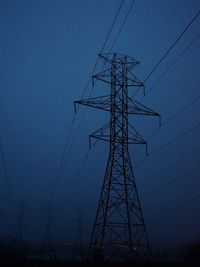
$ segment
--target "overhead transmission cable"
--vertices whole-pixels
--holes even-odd
[[[188,45],[175,60],[167,69],[155,82],[150,88],[147,92],[148,95],[159,81],[160,83],[160,81],[178,62],[183,56],[195,43],[199,38],[200,36],[200,32]],[[166,125],[171,121],[174,119],[183,112],[190,107],[196,102],[200,100],[200,96],[198,96],[189,103],[184,106],[176,112],[169,117],[165,122],[161,124],[161,127],[165,126]],[[159,127],[160,128],[156,128],[156,129],[147,139],[147,141],[153,137],[158,131],[161,128]],[[140,99],[140,103],[144,97],[143,95]],[[144,161],[146,157],[145,157],[140,161],[142,162]],[[138,92],[136,91],[132,97]],[[136,151],[137,152],[142,149],[141,148]]]
[[[195,43],[199,38],[200,36],[200,32],[189,44],[180,54],[175,60],[167,69],[154,83],[149,89],[148,91],[147,89],[146,95],[150,93],[153,89],[160,81],[161,80],[165,77],[168,72],[176,65],[183,56]],[[140,99],[141,100],[143,97]]]
[[[145,85],[145,83],[157,69],[168,55],[178,42],[191,26],[193,24],[200,14],[200,9],[198,12],[192,19],[186,27],[178,36],[173,43],[167,50],[158,62],[150,72],[145,78],[143,82]],[[197,35],[193,40],[185,49],[169,68],[168,68],[166,72],[161,75],[158,79],[153,85],[150,89],[149,92],[150,92],[155,85],[162,79],[181,58],[190,47],[196,42],[199,37],[199,35]],[[134,97],[138,92],[138,90],[136,90],[134,94],[131,96]],[[144,97],[143,95],[140,100],[141,101]]]
[[[169,180],[166,184],[166,186],[171,184],[180,179],[194,172],[199,169],[200,169],[200,165],[197,166],[192,168],[179,175],[176,176]]]
[[[125,0],[122,0],[122,1],[118,9],[111,26],[106,38],[100,51],[100,53],[103,53],[104,50],[108,41],[115,24],[119,15],[121,9],[123,5]],[[82,95],[81,96],[81,100],[85,95],[91,81],[93,75],[96,69],[99,59],[98,57],[92,70],[92,71]],[[73,136],[73,141],[72,139],[71,146],[72,146],[77,135],[78,130],[79,132],[80,125],[85,113],[86,107],[84,107],[84,109],[78,125],[76,131],[76,132]],[[90,92],[89,97],[92,95],[93,87],[92,88]],[[77,112],[79,108],[79,105],[76,111]],[[75,118],[75,114],[76,114],[75,112],[74,116]],[[69,149],[70,151],[72,150],[70,149]],[[73,123],[74,125],[74,120]]]
[[[177,175],[167,181],[162,185],[161,186],[157,186],[156,191],[157,192],[159,192],[166,188],[166,186],[168,186],[180,179],[193,173],[200,169],[200,165],[198,165],[194,167],[189,169],[189,170],[184,171],[184,172]],[[145,194],[150,193],[151,193],[150,189],[149,191],[145,192]]]
[[[150,88],[147,92],[147,94],[149,94],[157,83],[170,71],[181,58],[191,47],[199,38],[200,36],[200,32],[189,44],[181,53],[176,59],[169,67],[156,81]],[[177,111],[170,116],[165,122],[161,124],[161,127],[163,127],[165,126],[179,115],[190,107],[194,104],[200,100],[200,96],[194,98],[191,102],[185,105]],[[158,128],[156,128],[153,132],[153,133],[145,140],[148,141],[159,131],[160,127]],[[143,95],[140,99],[140,103],[144,97]],[[136,152],[136,153],[142,149],[140,147]],[[140,161],[143,162],[146,157],[145,157]],[[134,93],[133,97],[135,95]]]
[[[126,15],[118,32],[115,38],[109,51],[110,52],[111,52],[120,35],[127,20],[136,1],[137,0],[133,0],[131,5],[130,6]],[[103,53],[104,49],[109,38],[116,22],[116,21],[121,9],[124,2],[125,1],[122,1],[120,6],[115,17],[110,29],[110,31],[109,31],[106,39],[104,43],[100,53]],[[86,111],[87,107],[85,105],[81,118],[77,127],[76,133],[73,137],[73,139],[71,143],[71,148],[73,143],[76,138],[78,132],[80,128],[81,123]],[[99,58],[98,58],[94,67],[91,75],[89,79],[86,87],[88,87],[90,83],[95,70],[98,63]],[[92,88],[89,94],[89,98],[90,98],[92,94],[93,88]],[[84,93],[82,96],[83,99],[84,95]]]
[[[173,120],[183,112],[185,111],[193,105],[200,100],[200,96],[197,97],[193,99],[193,100],[182,107],[177,111],[171,115],[170,116],[165,122],[161,124],[161,126],[155,129],[151,135],[145,140],[148,141],[154,136],[155,136],[160,129],[160,127],[165,127],[167,124]],[[141,146],[135,153],[138,153],[142,148]],[[144,160],[146,157],[145,155]]]
[[[177,136],[176,137],[171,139],[171,140],[164,144],[159,147],[151,152],[151,156],[152,155],[156,153],[164,148],[180,139],[186,135],[194,131],[199,128],[200,128],[200,123],[187,130],[181,134]]]
[[[133,0],[132,4],[130,6],[126,15],[118,32],[115,38],[109,51],[110,52],[111,52],[121,33],[131,11],[134,5],[136,0]],[[104,43],[100,53],[103,53],[105,47],[108,40],[110,36],[116,21],[121,9],[124,2],[125,1],[122,1],[120,6],[115,17],[110,29],[110,30]],[[84,116],[86,110],[86,106],[83,111],[81,120],[79,122],[76,133],[75,134],[71,143],[71,149],[73,144],[73,143],[76,138],[77,134],[78,130],[79,131],[82,119]],[[88,81],[87,86],[88,87],[95,70],[98,63],[98,58],[95,65],[95,67],[93,69],[92,73]],[[92,94],[92,90],[89,95],[90,98]],[[88,156],[84,157],[83,161],[87,158],[87,157]],[[82,97],[82,99],[84,95],[83,93]],[[68,195],[68,194],[69,193],[65,194]],[[87,153],[86,154],[87,156]]]
[[[150,72],[145,78],[143,82],[144,84],[147,81],[160,65],[168,55],[178,42],[187,31],[189,29],[199,16],[200,14],[200,9],[197,13],[192,19],[189,23],[185,28],[179,35],[175,40],[173,43],[167,50],[164,54],[159,61]]]
[[[162,62],[167,56],[184,34],[194,22],[200,14],[200,10],[198,12],[193,18],[184,30],[178,37],[172,45],[166,52],[160,60],[149,74],[148,74],[144,80],[144,84],[159,66]],[[171,140],[157,149],[153,151],[153,154],[158,152],[162,149],[175,142],[179,139],[195,130],[200,127],[200,123],[187,131],[176,137]],[[194,40],[187,46],[176,60],[168,69],[150,89],[149,92],[151,91],[153,86],[159,81],[161,80],[163,76],[167,74],[172,67],[176,64],[185,53],[194,43],[199,37],[199,36],[200,35],[196,36]],[[172,120],[181,113],[189,107],[200,99],[200,97],[197,97],[191,102],[180,110],[171,116],[170,117],[163,125],[165,125],[170,121]],[[200,168],[200,166],[196,166],[198,167],[193,168],[186,172],[182,174],[175,177],[168,182],[168,184],[170,184],[184,176],[188,175]],[[146,157],[145,157],[136,165],[135,169],[136,168],[144,161]],[[158,129],[152,134],[154,135],[158,130]],[[133,96],[138,92],[136,90],[136,92]],[[150,139],[153,136],[151,135]]]
[[[136,1],[137,0],[133,0],[131,5],[130,6],[126,15],[124,18],[124,19],[120,28],[119,29],[119,30],[110,48],[109,52],[111,52],[117,41],[122,31],[127,20],[129,16]]]
[[[121,33],[128,18],[134,5],[136,1],[137,0],[133,0],[132,3],[129,8],[125,16],[121,26],[118,31],[114,40],[109,50],[109,53],[111,53],[113,49],[113,48],[115,45],[117,41],[118,40]],[[105,62],[104,62],[102,67],[101,69],[102,71],[104,64],[105,66]],[[95,84],[97,80],[95,80],[94,84]]]
[[[148,156],[149,157],[153,155],[163,149],[175,142],[176,142],[183,137],[192,132],[198,129],[199,127],[200,129],[200,123],[187,130],[181,134],[173,138],[166,143],[162,145],[156,149],[151,152]],[[141,166],[141,162],[142,164],[146,158],[146,156],[144,157],[137,163],[136,164],[134,168],[135,170],[140,164]]]
[[[163,124],[162,126],[164,126],[174,119],[180,114],[193,105],[200,100],[200,96],[198,96],[189,103],[183,107],[175,113],[170,116]]]
[[[70,128],[67,134],[66,140],[64,145],[64,149],[59,163],[58,169],[56,175],[56,179],[54,181],[51,193],[50,192],[49,205],[52,205],[52,202],[51,204],[53,197],[54,199],[54,195],[56,190],[58,180],[60,176],[62,176],[63,165],[64,163],[65,157],[68,147],[69,140],[71,135],[71,131],[72,131],[75,120],[75,113],[72,120],[72,121],[70,125]]]
[[[186,110],[192,106],[197,102],[200,100],[200,96],[197,97],[192,100],[192,101],[185,105],[177,111],[175,113],[171,114],[169,118],[163,123],[162,122],[161,127],[163,127],[167,125],[167,124],[173,120],[179,115]],[[147,142],[150,139],[158,132],[159,128],[158,128],[147,138]]]
[[[129,8],[127,13],[117,34],[115,38],[109,51],[110,52],[111,52],[120,35],[130,13],[136,0],[133,0],[133,1],[130,7]],[[110,36],[116,22],[117,18],[119,15],[121,9],[123,5],[125,0],[123,1],[122,1],[120,5],[116,15],[109,31],[106,39],[100,52],[100,54],[102,54],[105,48]],[[94,67],[92,71],[92,73],[90,77],[86,86],[87,89],[91,81],[92,77],[94,73],[99,60],[99,58],[98,57]],[[84,107],[84,108],[81,119],[80,120],[78,127],[77,126],[77,131],[79,130],[81,122],[85,114],[87,107]],[[94,88],[92,88],[89,94],[89,97],[91,97],[93,89]],[[81,98],[83,98],[85,94],[84,92]],[[75,137],[74,138],[75,140]]]
[[[184,204],[184,210],[186,206],[191,203],[195,200],[196,200],[200,199],[200,194],[196,194],[194,195],[189,197],[185,200],[181,199],[178,199],[178,200],[182,200],[182,201],[181,205],[183,206]],[[172,217],[171,213],[170,216],[159,216],[158,218],[162,218],[163,220],[163,217],[166,221],[166,218],[170,218]],[[147,221],[151,221],[155,220],[155,217],[150,217],[152,218],[148,218]],[[173,211],[173,213],[177,215],[177,206]],[[177,201],[177,200],[176,198],[176,203]],[[170,208],[171,210],[171,205]],[[156,220],[157,221],[157,217]],[[185,216],[184,217],[185,219]]]
[[[101,54],[103,53],[105,48],[107,44],[114,27],[120,12],[125,1],[126,0],[122,0],[120,5],[115,16],[110,28],[107,35],[102,47],[100,51],[100,55]],[[99,61],[99,57],[97,57],[97,59],[95,63],[91,73],[89,77],[88,81],[83,92],[81,96],[81,99],[84,98],[84,97],[86,93],[90,83],[93,75],[96,69],[97,65]]]
[[[120,5],[115,17],[113,22],[109,31],[106,39],[101,50],[101,52],[102,54],[104,50],[110,36],[115,24],[118,17],[121,9],[125,1],[126,0],[123,0]]]
[[[199,152],[200,150],[200,146],[196,148],[191,151],[188,152],[182,155],[180,156],[182,157],[180,157],[172,162],[172,163],[166,165],[165,168],[162,169],[154,175],[151,176],[157,177],[161,176],[163,174],[173,166],[178,164],[178,163],[183,161],[183,159],[185,159],[194,154],[195,153]]]
[[[63,166],[66,155],[66,154],[69,150],[71,153],[71,146],[68,151],[69,141],[74,127],[76,115],[78,113],[74,113],[67,136],[63,151],[59,165],[58,170],[54,184],[50,197],[49,203],[51,203],[56,191],[57,183],[58,180],[62,173]],[[104,50],[110,37],[112,31],[116,22],[123,5],[125,0],[122,0],[120,5],[115,16],[107,35],[100,52],[103,53]],[[81,96],[82,99],[84,97],[87,91],[93,75],[96,69],[99,59],[98,57],[91,72],[91,73]],[[84,113],[82,113],[83,115],[81,116],[80,121],[75,134],[73,137],[73,141],[70,143],[73,143],[76,137],[78,131],[80,127],[80,123],[82,120],[84,116]],[[92,91],[91,90],[90,95],[92,94]]]
[[[96,140],[93,144],[91,148],[89,148],[87,152],[85,154],[81,162],[81,164],[78,169],[77,169],[73,178],[69,186],[67,186],[67,189],[65,193],[64,197],[60,203],[57,209],[58,213],[60,212],[64,204],[69,197],[74,185],[75,185],[77,181],[80,176],[80,174],[89,156],[91,149],[92,148],[95,146],[98,140]]]

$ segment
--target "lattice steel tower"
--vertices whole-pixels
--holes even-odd
[[[93,76],[93,79],[97,79],[105,82],[111,85],[111,90],[110,95],[76,101],[75,104],[80,104],[108,111],[110,112],[110,122],[106,125],[89,136],[91,137],[103,140],[110,143],[109,155],[98,207],[94,224],[89,249],[89,259],[99,259],[107,257],[122,258],[133,260],[144,254],[148,254],[150,249],[144,220],[132,167],[128,147],[129,144],[147,144],[141,136],[129,123],[128,118],[128,114],[159,116],[159,114],[141,104],[128,95],[128,87],[139,87],[144,89],[144,85],[131,71],[139,62],[128,56],[113,53],[99,55],[99,58],[104,62],[105,70]]]
[[[46,259],[51,261],[56,260],[56,253],[53,245],[52,238],[52,231],[53,221],[52,210],[49,208],[47,216],[47,222],[45,227],[45,231],[44,238],[42,246],[40,255],[40,259],[42,260]]]

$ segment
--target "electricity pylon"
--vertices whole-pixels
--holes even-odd
[[[52,243],[52,222],[53,218],[52,216],[52,212],[49,208],[45,230],[44,238],[41,251],[40,257],[41,261],[43,259],[47,259],[51,261],[56,260],[56,255],[55,250]]]
[[[19,219],[18,220],[17,226],[15,239],[16,241],[16,249],[19,256],[25,257],[26,255],[24,247],[24,240],[23,235],[24,231],[24,227],[28,225],[24,223],[24,219],[28,216],[25,216],[24,207],[24,203],[25,202],[21,201],[19,209],[19,213],[15,216]]]
[[[72,260],[76,260],[83,261],[84,259],[84,252],[83,235],[83,213],[80,209],[78,212],[78,216],[76,220],[77,226],[76,233],[76,237],[75,242],[73,248],[72,256]]]
[[[84,105],[110,112],[110,122],[100,129],[91,134],[90,137],[103,140],[110,143],[109,155],[104,179],[91,238],[88,255],[89,259],[104,259],[107,257],[114,259],[125,258],[131,260],[135,260],[149,253],[150,248],[145,225],[142,210],[139,199],[128,147],[129,144],[147,144],[142,137],[129,122],[128,118],[128,114],[156,116],[161,117],[158,113],[146,107],[129,96],[129,87],[144,88],[143,84],[131,71],[139,62],[128,56],[114,53],[108,53],[99,55],[105,66],[105,70],[93,76],[93,82],[95,78],[111,85],[111,90],[109,95],[76,101],[75,106],[78,104]]]

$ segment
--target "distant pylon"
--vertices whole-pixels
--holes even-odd
[[[161,117],[158,113],[146,107],[129,96],[129,87],[144,88],[143,84],[131,71],[139,62],[128,56],[114,53],[100,54],[99,58],[104,62],[105,70],[93,76],[93,81],[95,78],[111,85],[111,91],[109,95],[77,101],[75,101],[75,108],[77,104],[85,105],[110,112],[110,122],[89,136],[109,142],[110,146],[108,160],[104,179],[91,238],[89,249],[88,258],[91,259],[101,260],[106,258],[135,260],[148,255],[150,251],[150,247],[139,198],[128,148],[129,144],[147,144],[141,136],[131,125],[128,120],[128,114],[156,116]]]
[[[15,236],[16,242],[16,249],[18,254],[24,257],[25,257],[24,244],[23,235],[24,225],[25,227],[24,221],[25,217],[24,210],[24,203],[25,202],[21,201],[19,209],[19,213],[16,215],[18,218],[18,220],[16,232],[16,238]]]
[[[44,238],[41,251],[40,259],[55,260],[56,260],[56,255],[55,250],[52,243],[52,219],[53,221],[52,213],[50,209],[49,207],[49,209],[47,219],[47,221],[45,229]]]
[[[78,212],[78,216],[76,220],[77,226],[76,233],[76,237],[75,242],[73,248],[72,256],[72,260],[79,260],[83,261],[84,259],[84,252],[83,235],[83,211],[82,213],[80,209]]]

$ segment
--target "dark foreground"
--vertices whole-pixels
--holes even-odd
[[[197,264],[190,262],[192,263],[174,262],[149,262],[144,263],[126,262],[80,262],[60,261],[41,261],[35,260],[17,261],[11,259],[11,258],[6,261],[0,262],[0,266],[3,267],[8,267],[6,266],[13,267],[41,267],[39,266],[44,267],[48,266],[57,267],[67,266],[76,267],[86,267],[84,266],[91,267],[120,267],[135,267],[133,266],[140,267],[169,267],[167,266],[181,267],[200,266],[197,262]]]

